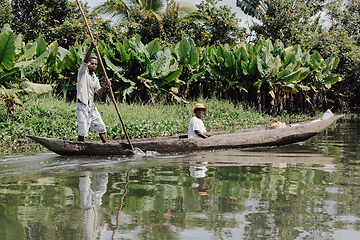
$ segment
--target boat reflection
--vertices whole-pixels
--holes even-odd
[[[283,168],[300,166],[306,168],[311,168],[313,169],[318,168],[324,171],[333,171],[337,170],[336,165],[338,160],[321,153],[301,152],[286,152],[286,149],[282,151],[278,151],[270,149],[268,151],[264,151],[264,149],[258,149],[244,150],[237,149],[233,150],[208,152],[200,152],[181,158],[172,158],[166,159],[166,165],[171,166],[175,166],[182,162],[185,165],[189,164],[191,174],[203,174],[206,172],[201,169],[206,166],[208,167],[225,166],[269,166],[273,168]]]

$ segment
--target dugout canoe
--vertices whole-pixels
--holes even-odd
[[[289,124],[284,127],[278,128],[269,127],[267,128],[259,128],[239,130],[234,133],[224,132],[206,139],[190,138],[184,138],[184,136],[180,136],[162,137],[146,139],[135,139],[131,140],[133,146],[145,152],[150,151],[161,153],[186,152],[205,150],[227,149],[234,148],[244,148],[268,146],[279,146],[304,141],[324,131],[344,115],[338,115],[322,120],[318,119],[312,121]],[[131,155],[132,153],[130,146],[127,141],[109,141],[108,143],[96,142],[84,142],[47,138],[28,135],[28,137],[52,151],[60,155],[75,156],[108,156]]]

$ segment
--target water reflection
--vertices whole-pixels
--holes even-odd
[[[83,211],[83,240],[89,240],[100,239],[102,233],[106,228],[104,214],[100,209],[102,202],[102,198],[106,191],[107,187],[108,179],[108,175],[106,167],[99,172],[95,172],[92,181],[90,178],[90,171],[80,172],[79,182],[80,196],[81,207]]]
[[[196,178],[197,182],[192,184],[192,187],[197,189],[198,193],[201,195],[208,195],[209,191],[208,185],[210,184],[210,180],[206,179],[206,175],[207,167],[206,169],[207,162],[190,162],[190,166],[189,168],[190,172],[190,176]]]
[[[0,160],[0,239],[175,239],[354,239],[360,234],[360,206],[357,201],[360,197],[359,139],[356,135],[357,145],[345,136],[335,137],[341,132],[335,127],[325,134],[306,143],[283,147],[220,151],[172,155],[145,155],[136,159],[128,158],[66,158],[53,155],[13,156]],[[356,132],[353,127],[339,125],[351,133]]]

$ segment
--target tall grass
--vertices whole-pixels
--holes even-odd
[[[267,126],[270,120],[275,118],[265,114],[258,113],[255,108],[241,104],[234,104],[228,101],[213,99],[198,99],[186,104],[167,103],[160,101],[154,106],[151,104],[130,104],[124,103],[118,104],[119,109],[130,138],[144,138],[161,136],[180,135],[187,134],[188,123],[193,115],[193,107],[197,102],[201,102],[207,107],[207,111],[203,119],[207,131],[212,132],[227,130],[234,131],[240,129]],[[6,124],[6,110],[5,105],[0,105],[0,153],[4,153],[4,151],[15,146],[23,145],[30,142],[24,135],[32,135],[72,140],[77,140],[77,123],[75,106],[76,102],[69,102],[55,98],[50,95],[30,97],[25,103],[23,107],[16,106],[14,115],[11,121]],[[105,103],[96,102],[96,105],[107,127],[108,136],[110,140],[120,139],[124,139],[124,131],[116,111],[112,102]],[[305,114],[291,115],[286,114],[276,117],[276,120],[287,122],[300,121],[310,119],[309,115]],[[99,140],[98,136],[93,134],[90,129],[88,140]]]

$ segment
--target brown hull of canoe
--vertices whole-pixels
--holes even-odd
[[[245,148],[267,146],[279,146],[304,141],[322,132],[344,115],[339,115],[328,119],[292,124],[290,124],[283,128],[264,128],[241,130],[231,133],[223,133],[206,139],[202,139],[171,137],[163,137],[147,139],[136,139],[132,140],[133,148],[140,148],[143,152],[150,151],[154,151],[160,153],[185,152],[204,150],[210,150],[236,148]],[[94,156],[108,156],[131,155],[132,153],[130,146],[126,141],[111,141],[107,143],[97,142],[86,142],[72,141],[32,136],[27,136],[30,138],[54,152],[61,155]]]

